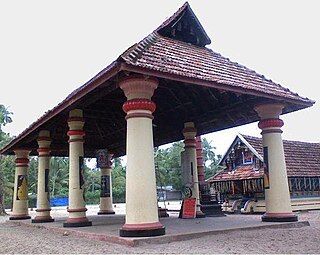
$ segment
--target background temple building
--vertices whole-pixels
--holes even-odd
[[[220,193],[220,199],[224,201],[223,210],[227,212],[241,212],[245,213],[254,212],[265,212],[265,185],[267,187],[268,177],[264,170],[262,138],[238,134],[219,163],[224,169],[208,179],[212,188]],[[304,142],[283,140],[284,149],[292,209],[293,211],[315,209],[320,209],[320,143],[310,143]]]

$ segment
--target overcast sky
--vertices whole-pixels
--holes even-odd
[[[0,84],[1,88],[0,103],[5,105],[13,114],[13,122],[5,127],[5,131],[13,135],[17,135],[48,110],[54,107],[75,89],[83,84],[114,60],[129,47],[149,34],[178,9],[185,1],[172,0],[150,1],[70,1],[9,1],[0,0]],[[320,98],[319,79],[320,43],[319,30],[320,18],[317,1],[240,1],[189,0],[191,7],[213,42],[208,47],[232,60],[248,67],[299,94],[310,98],[318,102]],[[319,142],[319,105],[317,102],[313,107],[281,117],[285,122],[283,137],[286,139]],[[206,136],[217,148],[216,152],[223,154],[238,132],[249,135],[261,136],[256,123],[241,127],[215,133]]]

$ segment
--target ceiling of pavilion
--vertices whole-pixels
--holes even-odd
[[[257,113],[253,110],[255,105],[268,102],[281,102],[285,104],[284,114],[314,105],[312,100],[300,96],[245,67],[226,58],[203,46],[211,42],[187,2],[171,17],[152,33],[126,51],[116,60],[85,84],[73,92],[62,102],[32,124],[9,144],[0,151],[1,154],[13,154],[14,149],[32,149],[31,155],[37,155],[37,137],[40,130],[45,129],[50,130],[52,139],[51,156],[68,156],[69,147],[67,134],[68,128],[67,121],[69,110],[77,108],[83,109],[85,121],[85,143],[84,148],[86,157],[94,157],[97,149],[106,148],[117,156],[125,155],[126,133],[126,127],[125,114],[122,110],[122,106],[126,99],[122,90],[118,87],[118,83],[121,78],[132,73],[158,77],[159,85],[152,99],[157,105],[153,120],[154,142],[156,146],[183,139],[182,131],[184,122],[194,121],[199,135],[233,127],[253,122],[259,119]]]

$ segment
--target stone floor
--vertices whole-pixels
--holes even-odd
[[[69,228],[63,228],[63,223],[67,217],[65,208],[57,208],[53,210],[52,215],[56,220],[51,223],[31,223],[31,220],[9,221],[17,225],[26,225],[31,227],[42,228],[65,235],[74,235],[87,238],[132,246],[147,244],[155,244],[168,243],[176,241],[188,240],[218,233],[222,233],[239,230],[247,230],[267,228],[294,228],[308,226],[309,221],[302,221],[287,223],[274,223],[261,221],[261,215],[241,215],[237,214],[224,217],[210,217],[195,219],[178,219],[178,212],[170,211],[170,217],[160,219],[161,223],[166,227],[166,235],[162,236],[154,237],[126,238],[119,236],[119,230],[125,221],[123,206],[119,205],[115,209],[116,215],[96,215],[97,207],[89,208],[87,216],[93,224],[91,227]],[[34,217],[35,212],[30,210],[30,215]]]

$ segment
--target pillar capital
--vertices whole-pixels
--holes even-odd
[[[284,107],[284,105],[279,103],[274,103],[276,104],[264,104],[255,106],[255,110],[258,114],[262,120],[265,119],[275,119],[279,118],[280,114],[281,114]]]
[[[122,79],[119,83],[120,88],[123,90],[128,100],[139,98],[151,99],[154,93],[154,91],[158,86],[158,81],[156,78],[152,77],[146,77],[139,75],[131,75]]]
[[[196,147],[196,142],[195,138],[197,131],[197,129],[195,127],[194,122],[187,122],[185,123],[184,124],[184,130],[183,128],[182,132],[185,138],[184,143],[185,143],[185,147],[189,146]]]
[[[17,159],[21,158],[25,158],[27,159],[31,151],[32,150],[22,149],[16,149],[18,150],[14,150],[15,154]]]
[[[50,131],[46,130],[41,130],[38,137],[37,142],[39,146],[39,147],[37,151],[39,154],[39,156],[48,156],[49,154],[49,149],[51,142],[50,135]]]

